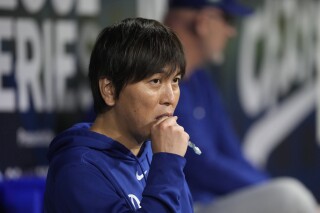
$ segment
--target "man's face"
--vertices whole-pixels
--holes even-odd
[[[123,132],[128,134],[126,137],[142,142],[150,137],[150,133],[151,125],[163,116],[172,116],[178,102],[180,94],[179,82],[182,77],[178,71],[169,76],[168,76],[166,71],[159,73],[155,74],[148,78],[136,83],[129,84],[123,88],[115,105],[115,110],[119,118]]]
[[[226,15],[223,11],[215,8],[206,8],[201,11],[201,22],[202,26],[201,32],[199,35],[202,42],[202,47],[206,57],[210,60],[212,60],[217,63],[221,63],[223,60],[223,53],[227,44],[228,40],[236,34],[236,30]]]

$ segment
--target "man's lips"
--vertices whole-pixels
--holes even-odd
[[[171,113],[165,113],[163,114],[162,114],[156,117],[156,120],[158,120],[164,117],[171,117],[174,115]]]

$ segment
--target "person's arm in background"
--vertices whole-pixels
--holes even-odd
[[[245,158],[242,152],[239,140],[233,130],[216,89],[210,82],[209,77],[199,74],[188,86],[192,90],[182,90],[182,95],[176,112],[179,118],[178,121],[180,125],[184,127],[189,134],[191,140],[201,149],[202,155],[198,156],[189,150],[186,155],[187,160],[186,171],[187,180],[192,188],[196,188],[207,192],[211,192],[221,194],[226,194],[239,188],[263,181],[267,179],[268,175],[252,166]],[[205,118],[198,120],[188,113],[191,109],[183,109],[191,104],[204,107],[205,113]],[[187,98],[194,98],[198,98],[190,100]]]

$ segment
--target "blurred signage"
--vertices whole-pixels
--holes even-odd
[[[254,118],[260,117],[249,129],[244,139],[245,150],[250,158],[260,166],[264,166],[271,151],[286,137],[295,130],[306,117],[315,109],[316,99],[316,89],[317,85],[316,70],[319,70],[320,57],[316,53],[320,51],[320,46],[318,42],[320,34],[319,16],[320,6],[318,2],[312,1],[307,1],[286,0],[282,1],[265,1],[265,5],[261,8],[251,17],[245,21],[242,38],[242,51],[239,55],[239,70],[238,85],[241,104],[247,116]]]
[[[99,30],[97,20],[101,12],[101,0],[0,0],[0,123],[1,127],[0,134],[0,170],[11,165],[31,166],[37,161],[44,162],[46,151],[41,148],[46,148],[59,129],[61,119],[67,126],[77,119],[79,114],[89,109],[91,105],[91,95],[86,77],[89,58],[92,46]],[[27,152],[30,148],[34,149]]]
[[[241,121],[237,120],[239,126],[243,125],[242,129],[244,150],[249,159],[258,166],[267,170],[274,176],[292,176],[300,179],[315,195],[319,202],[320,198],[320,189],[317,183],[320,177],[320,110],[319,94],[320,54],[320,0],[291,0],[271,1],[265,0],[257,9],[253,15],[244,20],[240,42],[240,51],[238,56],[237,73],[236,81],[237,85],[235,89],[239,98],[239,104],[243,114]],[[239,112],[239,108],[234,110]]]

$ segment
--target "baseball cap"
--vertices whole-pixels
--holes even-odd
[[[244,16],[249,15],[253,12],[252,8],[250,8],[246,6],[235,0],[169,0],[169,7],[172,8],[181,8],[183,7],[200,9],[204,7],[216,7],[222,10],[226,13],[230,15],[237,16]]]

